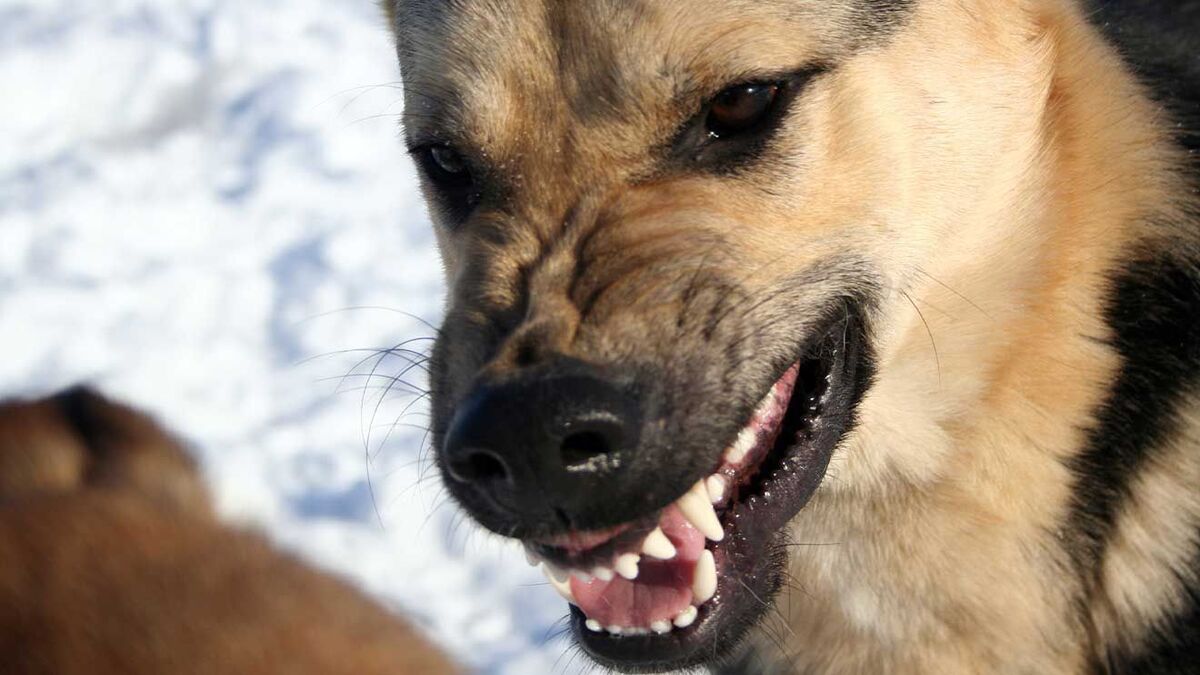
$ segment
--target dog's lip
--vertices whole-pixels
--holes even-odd
[[[849,417],[862,394],[863,384],[857,376],[860,346],[853,342],[851,323],[858,319],[848,314],[818,333],[818,344],[804,353],[813,353],[813,349],[833,349],[826,390],[810,433],[781,448],[774,448],[759,464],[758,471],[775,470],[775,475],[757,475],[749,495],[740,495],[722,514],[721,523],[728,536],[718,543],[707,542],[707,550],[711,551],[719,574],[716,595],[700,606],[689,626],[660,635],[641,633],[616,635],[587,627],[588,618],[577,606],[571,606],[572,626],[577,640],[595,660],[614,669],[635,672],[652,672],[696,666],[715,658],[711,644],[718,639],[728,650],[766,608],[763,599],[773,595],[781,581],[779,554],[768,554],[787,522],[805,505],[823,477],[830,455],[849,425]],[[799,388],[789,399],[789,408],[802,392]]]
[[[663,525],[660,521],[673,505],[693,528],[707,534],[719,529],[715,510],[723,510],[733,501],[732,496],[739,488],[754,478],[779,433],[800,369],[797,362],[783,372],[760,401],[747,423],[722,454],[716,468],[684,494],[667,506],[630,521],[598,530],[576,530],[545,537],[525,538],[524,543],[532,558],[561,568],[566,571],[578,570],[585,577],[598,566],[609,566],[623,554],[644,555],[643,544]],[[710,501],[713,508],[705,508]]]
[[[571,531],[557,535],[530,539],[528,543],[549,549],[558,549],[573,554],[580,554],[592,551],[636,527],[634,523],[624,523],[615,526],[593,531]]]
[[[587,627],[593,631],[606,631],[616,635],[663,634],[690,626],[716,591],[718,571],[712,551],[706,548],[706,541],[722,541],[726,531],[717,514],[732,504],[737,492],[750,484],[777,439],[800,369],[798,364],[787,369],[766,394],[735,441],[727,447],[716,470],[655,515],[625,527],[555,538],[569,546],[581,544],[584,548],[555,548],[527,542],[533,563],[544,563],[548,579],[567,600],[581,608],[588,615]]]

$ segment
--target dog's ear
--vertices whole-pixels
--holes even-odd
[[[87,447],[59,407],[50,400],[34,402],[12,402],[0,405],[0,500],[11,500],[39,494],[59,493],[76,489],[83,483],[87,462]]]
[[[208,513],[208,500],[194,463],[180,442],[144,414],[111,401],[87,388],[75,388],[43,401],[0,404],[0,500],[84,489],[117,489],[137,492],[166,506]]]

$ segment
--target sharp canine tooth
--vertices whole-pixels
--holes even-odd
[[[616,563],[615,570],[619,575],[628,580],[633,580],[637,578],[639,570],[640,556],[636,554],[630,553],[619,557]]]
[[[643,553],[660,560],[668,560],[675,557],[676,551],[674,546],[658,526],[647,537],[644,542],[642,548]]]
[[[716,504],[721,503],[724,499],[726,488],[727,479],[722,475],[716,474],[708,477],[705,481],[705,484],[711,503]]]
[[[775,386],[771,388],[760,402],[756,409],[756,416],[763,416],[774,406],[776,399],[776,391]]]
[[[613,571],[602,566],[598,566],[592,570],[592,576],[602,581],[607,582],[612,581],[614,577]]]
[[[542,569],[545,575],[550,584],[562,597],[573,605],[577,605],[570,587],[570,583],[569,579],[565,581],[558,581],[547,569]]]
[[[749,428],[745,428],[740,431],[736,440],[727,450],[724,458],[726,462],[736,465],[742,463],[757,441],[757,434]]]
[[[657,634],[661,635],[671,632],[672,627],[671,623],[667,621],[658,621],[651,624],[650,630]]]
[[[706,488],[703,481],[698,481],[689,492],[679,499],[676,503],[685,518],[708,539],[714,541],[721,541],[724,537],[723,529],[715,513]]]
[[[698,609],[694,606],[689,606],[689,607],[676,616],[673,622],[676,627],[681,628],[686,628],[693,624],[698,615]]]
[[[694,571],[693,586],[694,603],[698,606],[713,598],[717,589],[717,575],[714,558],[711,551],[705,550],[697,561]]]
[[[601,632],[605,629],[596,621],[592,619],[585,620],[585,626],[590,630],[594,632]]]

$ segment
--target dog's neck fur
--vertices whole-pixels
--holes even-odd
[[[962,259],[945,259],[896,284],[901,289],[883,310],[896,330],[880,337],[878,380],[863,407],[858,429],[837,454],[821,491],[794,522],[792,589],[778,604],[785,620],[774,625],[792,668],[804,672],[1079,672],[1096,659],[1094,644],[1137,644],[1137,626],[1162,616],[1142,616],[1140,609],[1167,607],[1160,599],[1180,589],[1170,570],[1185,567],[1192,552],[1183,548],[1152,564],[1116,543],[1099,578],[1072,586],[1072,533],[1063,528],[1072,508],[1071,456],[1087,443],[1088,430],[1120,367],[1105,320],[1107,291],[1121,255],[1138,248],[1159,246],[1173,235],[1161,224],[1181,220],[1179,162],[1149,99],[1072,2],[1005,2],[973,13],[941,7],[936,19],[921,16],[891,52],[935,43],[976,21],[1021,22],[1025,44],[992,45],[1024,59],[1028,97],[999,102],[1029,116],[1025,137],[996,139],[995,175],[1006,176],[955,225],[1004,235],[976,237],[995,245]],[[1200,477],[1195,461],[1180,463],[1183,475],[1157,477],[1178,498],[1180,513],[1126,513],[1125,530],[1186,525],[1200,517],[1200,501],[1185,490]],[[1095,582],[1117,590],[1089,588]]]

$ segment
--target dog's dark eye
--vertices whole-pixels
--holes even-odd
[[[432,145],[420,150],[419,155],[424,169],[429,178],[440,187],[451,189],[461,189],[471,187],[473,179],[469,165],[463,156],[455,149],[447,145]]]
[[[483,191],[472,163],[459,151],[452,146],[444,143],[438,143],[414,147],[410,151],[431,185],[435,189],[434,202],[449,221],[456,224],[466,219],[480,202]]]
[[[752,83],[737,85],[723,91],[712,100],[706,122],[709,133],[719,138],[754,130],[767,120],[780,93],[780,85],[772,83]]]

